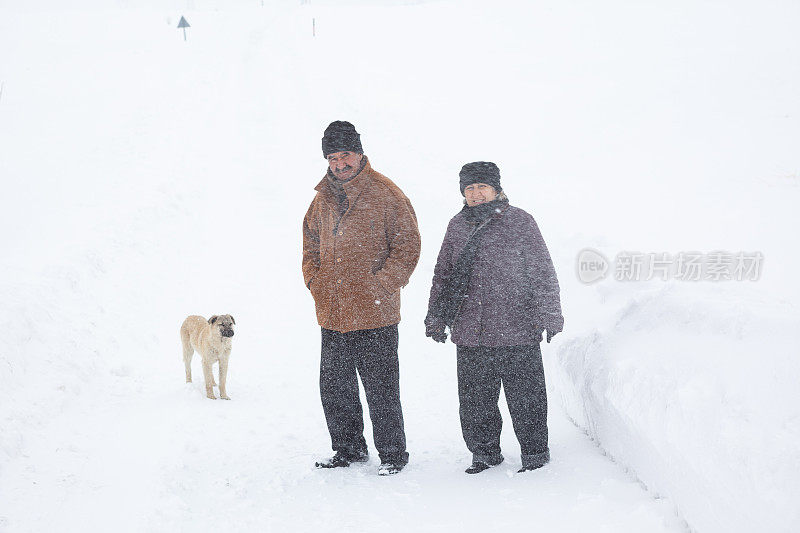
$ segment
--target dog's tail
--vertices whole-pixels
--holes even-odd
[[[185,325],[181,327],[180,331],[180,335],[183,346],[185,347],[190,344],[190,334],[188,329]]]
[[[187,318],[182,325],[180,329],[180,335],[184,351],[191,347],[189,321],[189,319]]]
[[[189,383],[192,381],[191,372],[191,362],[194,350],[191,344],[189,329],[184,322],[180,330],[180,333],[182,344],[183,357],[186,375],[186,382]]]

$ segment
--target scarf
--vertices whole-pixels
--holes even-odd
[[[449,276],[445,281],[437,299],[433,302],[428,314],[441,320],[451,329],[466,296],[473,269],[474,261],[485,230],[493,219],[492,215],[508,206],[508,200],[495,200],[472,207],[465,205],[462,211],[468,223],[474,227]]]
[[[366,158],[362,158],[359,171],[354,177],[346,181],[342,181],[335,177],[332,171],[329,168],[326,173],[328,187],[335,197],[337,202],[337,219],[334,225],[333,234],[336,234],[341,219],[349,208],[349,201],[344,188],[344,184],[350,181],[360,174],[366,166]]]

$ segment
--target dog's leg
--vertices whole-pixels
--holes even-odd
[[[220,397],[221,399],[230,400],[226,393],[226,379],[228,364],[228,359],[230,355],[226,354],[220,357],[219,364],[219,385]]]
[[[184,338],[183,347],[183,358],[185,366],[186,383],[192,383],[191,363],[194,352],[194,350],[190,343]]]
[[[213,386],[212,362],[203,359],[203,370],[204,374],[207,398],[212,399],[216,399],[216,396],[214,395]]]

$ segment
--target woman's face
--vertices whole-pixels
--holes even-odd
[[[466,186],[464,192],[468,207],[473,207],[480,204],[492,201],[496,198],[497,192],[494,187],[491,186],[484,183],[477,183]]]

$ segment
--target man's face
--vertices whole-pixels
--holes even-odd
[[[464,192],[468,207],[472,207],[484,203],[492,201],[496,198],[497,192],[494,187],[483,183],[477,183],[466,186]]]
[[[329,154],[327,158],[330,170],[337,179],[341,181],[346,181],[356,176],[360,170],[363,154],[346,151]]]

